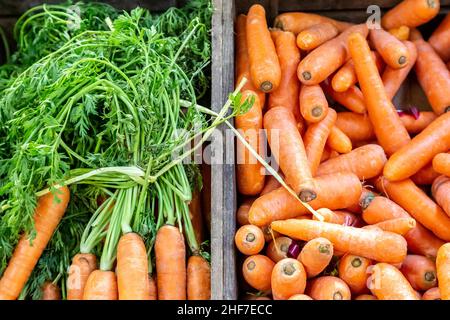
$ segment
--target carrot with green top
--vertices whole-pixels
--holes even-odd
[[[450,243],[447,243],[439,249],[436,261],[437,273],[439,287],[440,295],[442,300],[450,300]]]
[[[90,273],[97,269],[97,260],[95,255],[90,253],[79,253],[73,257],[71,266],[69,268],[67,282],[67,300],[82,300],[83,296],[84,288]]]
[[[436,178],[432,185],[432,189],[431,187],[433,197],[440,206],[446,213],[449,217],[450,215],[450,178],[446,176],[441,176],[437,178]]]
[[[450,177],[450,153],[440,153],[433,157],[432,164],[433,168],[436,172],[448,176],[446,177]]]
[[[299,99],[300,103],[300,110],[303,118],[309,123],[315,123],[320,121],[324,119],[328,112],[328,103],[324,93],[322,89],[319,85],[310,85],[312,86],[303,85],[301,87]]]
[[[45,282],[43,286],[42,287],[42,296],[41,300],[61,300],[61,291],[59,287],[54,283],[50,282]]]
[[[333,24],[325,22],[327,23],[316,24],[300,32],[297,36],[296,43],[299,48],[305,51],[309,51],[314,49],[329,40],[337,36],[339,32],[337,28]]]
[[[381,23],[382,27],[386,29],[396,28],[401,26],[416,27],[426,23],[435,17],[439,13],[440,5],[439,0],[404,0],[396,6],[388,11],[382,18]]]
[[[399,40],[394,36],[388,32],[382,29],[371,29],[369,34],[370,40],[374,47],[381,56],[387,65],[392,68],[397,69],[405,67],[409,62],[409,52],[407,47]]]
[[[336,20],[316,14],[300,12],[289,12],[278,15],[275,19],[274,24],[274,28],[279,28],[283,30],[292,32],[297,35],[302,31],[307,29],[313,26],[326,23],[330,23],[336,27],[340,33],[341,32],[353,25],[349,23]]]

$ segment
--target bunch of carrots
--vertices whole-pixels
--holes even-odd
[[[235,118],[237,128],[242,130],[242,136],[237,145],[237,187],[243,199],[236,215],[239,227],[235,235],[236,248],[244,255],[242,263],[243,290],[246,299],[333,300],[450,300],[450,70],[450,14],[426,41],[416,28],[428,22],[438,15],[440,8],[439,0],[405,0],[384,14],[379,25],[371,29],[365,24],[352,24],[309,13],[294,12],[284,13],[276,17],[273,28],[268,28],[264,7],[254,4],[245,15],[239,15],[236,24],[236,84],[243,78],[251,79],[244,87],[242,98],[254,101],[251,110]],[[392,100],[410,73],[415,73],[433,111],[398,111]],[[272,155],[279,168],[278,172],[265,161],[262,144],[265,132]]]

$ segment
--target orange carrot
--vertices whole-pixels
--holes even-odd
[[[434,31],[428,40],[429,43],[439,55],[444,62],[450,60],[450,14],[447,14],[442,23]]]
[[[379,300],[420,300],[417,295],[416,291],[411,286],[408,281],[396,267],[386,263],[379,263],[370,268],[371,275],[368,280],[368,287]]]
[[[300,110],[303,117],[307,122],[312,123],[318,122],[325,118],[328,112],[328,103],[326,99],[325,95],[322,89],[319,85],[310,85],[312,86],[302,85],[299,98],[300,102]]]
[[[333,256],[333,245],[328,239],[319,237],[308,241],[302,249],[298,258],[305,268],[308,278],[314,277],[323,271],[329,264]]]
[[[308,54],[300,63],[298,67],[297,74],[302,83],[308,85],[318,84],[323,81],[345,63],[349,56],[347,50],[347,38],[353,33],[357,33],[361,35],[361,37],[367,37],[368,31],[366,24],[360,24],[348,28],[337,37],[325,43]]]
[[[265,179],[264,168],[260,162],[256,159],[242,143],[238,139],[237,146],[237,153],[236,157],[237,165],[237,182],[239,193],[246,195],[255,195],[259,194],[264,186]],[[253,92],[248,90],[242,93],[242,101],[249,99],[254,99],[254,103],[250,109],[244,114],[235,117],[235,124],[237,129],[241,131],[243,136],[260,155],[262,152],[260,144],[263,120],[262,110],[257,95]]]
[[[398,69],[406,66],[409,62],[409,52],[407,47],[399,40],[394,36],[388,32],[380,28],[381,29],[370,29],[370,38],[371,42],[377,51],[381,56],[387,65],[394,69]]]
[[[361,141],[370,140],[375,137],[372,124],[371,124],[370,120],[366,114],[359,114],[352,112],[338,112],[337,115],[337,119],[335,125],[338,128],[343,132],[353,141]]]
[[[419,133],[423,130],[437,118],[436,114],[434,112],[428,111],[424,111],[420,112],[419,116],[416,120],[413,115],[401,115],[400,118],[402,122],[410,134],[415,134]]]
[[[381,229],[382,230],[392,232],[403,236],[416,227],[416,223],[415,219],[411,218],[397,218],[393,219],[387,220],[371,225],[369,225],[363,228],[372,228],[372,227]]]
[[[287,300],[313,300],[312,298],[307,295],[303,294],[296,294],[292,296]]]
[[[260,291],[267,291],[271,289],[271,277],[272,273],[275,263],[267,257],[263,255],[256,255],[247,257],[243,264],[243,275],[246,282],[251,286],[256,289]]]
[[[333,126],[330,132],[329,136],[327,140],[327,144],[331,149],[336,151],[339,153],[344,154],[348,153],[353,150],[352,149],[352,143],[349,137],[338,128],[335,126]]]
[[[439,289],[437,286],[426,291],[422,296],[422,300],[441,300],[440,295]]]
[[[319,166],[325,145],[331,130],[334,125],[337,116],[335,110],[330,108],[325,118],[317,123],[311,124],[308,128],[304,136],[304,142],[305,146],[306,154],[311,172],[314,176]]]
[[[211,272],[209,262],[200,255],[193,255],[188,259],[187,272],[187,300],[211,300]]]
[[[32,239],[26,234],[21,237],[7,266],[0,281],[0,300],[12,300],[17,299],[46,246],[53,234],[64,214],[70,199],[70,193],[68,187],[60,187],[55,194],[49,193],[39,198],[37,204],[34,214],[34,223],[35,237]],[[55,197],[60,200],[55,201]]]
[[[242,203],[238,209],[236,214],[237,218],[238,225],[241,226],[249,224],[248,217],[249,210],[255,199],[256,198],[250,198],[248,199],[247,199]]]
[[[317,300],[351,300],[351,292],[349,286],[345,282],[340,279],[336,277],[330,276],[322,276],[311,281],[308,292],[312,299]]]
[[[67,300],[82,300],[85,285],[90,273],[97,269],[97,263],[95,254],[85,253],[80,253],[73,256],[72,263],[70,267],[68,272],[67,287]]]
[[[436,267],[434,262],[430,259],[426,257],[419,255],[407,255],[401,266],[400,270],[415,290],[424,291],[437,286],[437,282]]]
[[[299,48],[305,51],[309,51],[314,49],[331,39],[337,36],[339,32],[333,24],[327,22],[325,23],[317,24],[310,27],[300,32],[297,36],[296,43]]]
[[[157,288],[157,284],[156,275],[153,275],[153,276],[149,274],[148,277],[149,299],[150,300],[158,300]]]
[[[117,281],[116,274],[112,271],[94,270],[89,276],[86,283],[83,295],[83,300],[117,300],[118,296]]]
[[[391,181],[396,181],[405,179],[411,176],[427,165],[438,153],[445,152],[450,149],[450,125],[450,113],[446,113],[439,117],[420,133],[416,136],[406,145],[392,155],[386,164],[383,172],[385,177]]]
[[[155,248],[157,279],[158,300],[186,300],[186,261],[185,244],[183,236],[175,226],[168,225],[164,225],[157,232],[154,248]]]
[[[235,235],[235,242],[236,246],[240,252],[246,255],[254,255],[260,252],[263,248],[265,244],[264,235],[260,228],[256,226],[252,225],[244,225],[238,229]]]
[[[61,295],[60,288],[55,284],[51,282],[45,282],[43,286],[42,287],[42,296],[41,300],[61,300]]]
[[[436,172],[448,176],[446,177],[450,177],[450,153],[441,153],[434,156],[432,163],[433,168]]]
[[[336,209],[340,209],[348,207],[358,202],[362,188],[361,184],[357,177],[353,174],[345,173],[347,174],[337,174],[321,176],[315,179],[318,197],[309,203],[314,209],[325,208]],[[255,201],[250,209],[249,216],[249,221],[253,224],[259,226],[265,226],[276,220],[292,218],[310,213],[306,208],[283,187],[280,188],[262,196]]]
[[[436,172],[433,168],[432,164],[427,164],[427,165],[418,171],[418,172],[411,176],[411,179],[415,184],[420,185],[428,185],[432,184],[435,179],[440,176],[440,174]]]
[[[335,250],[341,251],[363,256],[370,259],[391,263],[397,263],[403,261],[406,255],[407,245],[403,237],[393,233],[375,230],[357,228],[353,227],[311,220],[306,220],[288,219],[290,220],[274,221],[271,225],[272,229],[294,239],[306,241],[319,237],[324,237],[331,241]]]
[[[200,244],[204,242],[205,235],[204,234],[204,227],[202,211],[201,202],[201,198],[200,191],[194,189],[192,193],[192,198],[189,204],[189,214],[197,243]]]
[[[272,153],[284,174],[287,182],[299,196],[302,201],[308,202],[316,198],[316,193],[311,172],[308,166],[307,151],[305,153],[305,147],[301,136],[297,129],[295,120],[292,113],[288,110],[282,107],[276,107],[269,110],[264,116],[264,127],[267,131],[268,140]]]
[[[404,0],[385,14],[382,18],[381,23],[384,29],[389,29],[399,27],[401,26],[416,27],[426,23],[436,16],[439,12],[440,6],[439,0]]]
[[[287,258],[287,254],[289,247],[293,240],[287,237],[277,237],[267,245],[266,254],[272,261],[277,262],[283,259]]]
[[[271,174],[266,180],[265,186],[264,187],[260,194],[260,196],[261,196],[272,191],[281,187],[281,185],[279,181],[273,176]],[[280,172],[277,173],[284,179],[284,177],[282,173]]]
[[[250,72],[252,81],[255,87],[264,92],[270,92],[278,88],[281,78],[281,71],[279,62],[274,43],[271,38],[270,33],[267,26],[265,10],[263,6],[256,4],[250,7],[247,17],[246,30],[247,45],[250,65]]]
[[[372,198],[376,196],[378,194],[371,189],[367,187],[363,187],[362,190],[358,203],[354,204],[354,205],[347,208],[346,209],[351,212],[354,213],[358,213],[358,214],[362,213],[362,207],[366,198]]]
[[[440,293],[442,300],[450,300],[450,243],[447,243],[439,249],[436,261],[437,273],[438,280]]]
[[[339,278],[343,280],[350,287],[352,294],[359,294],[363,293],[367,291],[367,280],[369,276],[367,269],[372,263],[371,260],[363,257],[349,254],[345,254],[339,261],[338,270],[339,274]]]
[[[271,277],[271,281],[272,295],[274,300],[286,300],[290,297],[295,294],[303,294],[306,286],[306,272],[302,264],[298,260],[290,258],[286,258],[276,263],[275,267],[273,269]]]
[[[409,39],[410,29],[410,28],[404,25],[398,27],[389,29],[388,32],[394,36],[399,40],[404,41]]]
[[[446,215],[444,211],[419,188],[409,179],[397,182],[391,182],[384,178],[377,179],[377,188],[384,191],[392,200],[398,204],[410,214],[419,222],[431,231],[437,236],[443,240],[450,241],[450,217]]]
[[[353,300],[378,300],[375,296],[367,294],[363,294],[361,295],[360,295]]]
[[[450,216],[450,178],[446,176],[441,176],[437,178],[436,178],[432,186],[432,192],[433,196],[436,201],[445,212]]]
[[[344,92],[338,92],[333,89],[330,85],[328,79],[321,84],[324,91],[329,96],[335,101],[346,108],[356,113],[363,114],[366,112],[366,108],[363,95],[360,89],[356,85],[352,86]]]
[[[384,87],[373,59],[370,54],[370,50],[366,40],[359,34],[353,34],[349,36],[349,49],[355,65],[355,68],[364,97],[369,117],[374,127],[375,133],[380,144],[388,155],[390,155],[409,142],[410,138],[407,131],[401,121],[391,101],[386,95]],[[397,138],[392,139],[393,135]]]
[[[373,144],[369,144],[355,149],[349,153],[341,155],[340,156],[329,160],[321,164],[320,165],[317,171],[317,175],[329,174],[339,172],[351,172],[358,176],[359,180],[366,180],[378,176],[382,171],[387,160],[383,150],[379,145]]]
[[[326,145],[323,152],[320,162],[321,163],[327,161],[329,159],[330,159],[331,152],[335,151],[333,150],[328,146]]]
[[[274,27],[279,28],[283,30],[292,32],[296,34],[315,25],[326,23],[330,23],[336,27],[340,33],[343,31],[352,25],[352,24],[345,22],[339,21],[315,14],[299,12],[289,12],[278,15],[275,19],[274,23]]]
[[[337,210],[333,211],[327,208],[322,208],[317,210],[318,213],[323,217],[323,221],[326,222],[343,225],[348,226],[356,226],[353,224],[357,223],[357,218],[354,214],[350,212],[342,211]],[[319,220],[314,216],[313,216],[313,220]]]

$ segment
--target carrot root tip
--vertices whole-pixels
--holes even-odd
[[[300,200],[304,202],[309,202],[315,199],[316,199],[317,195],[314,191],[310,190],[302,190],[299,195]]]
[[[260,89],[264,92],[268,92],[272,90],[273,86],[273,84],[269,81],[265,81],[261,84]]]

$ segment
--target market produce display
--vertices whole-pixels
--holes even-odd
[[[272,28],[268,25],[264,7],[256,3],[236,18],[236,87],[245,76],[251,81],[244,85],[245,96],[257,98],[248,113],[240,114],[235,128],[261,133],[259,139],[267,138],[267,151],[258,140],[249,140],[247,135],[238,137],[237,153],[246,152],[250,157],[238,159],[237,183],[241,203],[236,214],[238,228],[234,241],[242,259],[238,260],[241,273],[240,293],[244,299],[303,300],[449,300],[450,240],[450,77],[449,14],[428,38],[424,38],[417,28],[429,22],[439,14],[441,4],[436,0],[404,0],[384,14],[375,29],[365,24],[352,24],[309,13],[287,12],[276,17]],[[421,111],[416,107],[394,105],[393,99],[410,74],[414,74],[431,107],[431,111]],[[258,160],[259,164],[250,164],[249,158]],[[266,154],[272,155],[270,165]]]

